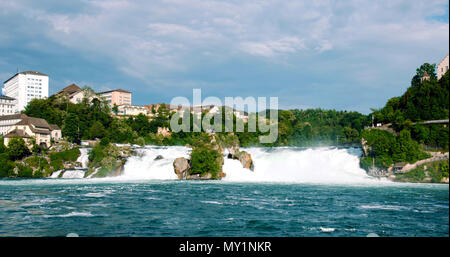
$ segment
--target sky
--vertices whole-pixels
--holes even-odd
[[[233,0],[166,0],[52,1],[0,0],[0,78],[3,82],[19,71],[34,70],[50,75],[49,92],[52,94],[73,83],[102,91],[120,88],[132,91],[132,105],[142,105],[163,102],[169,103],[173,97],[184,96],[192,101],[193,88],[201,88],[203,98],[213,96],[223,99],[227,97],[278,97],[279,109],[322,108],[370,113],[371,108],[381,108],[389,98],[401,95],[409,86],[416,69],[423,63],[439,63],[449,51],[449,0],[347,0],[343,1]]]

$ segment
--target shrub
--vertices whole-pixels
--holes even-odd
[[[10,159],[13,160],[17,160],[29,155],[31,153],[30,152],[23,138],[19,137],[14,137],[9,141],[7,151]]]
[[[137,144],[140,146],[144,146],[145,144],[145,139],[142,137],[138,137],[136,141],[136,145]]]
[[[64,151],[51,153],[50,156],[51,163],[49,164],[55,169],[53,170],[58,170],[63,169],[63,162],[68,161],[76,161],[77,159],[80,155],[81,154],[78,148],[74,148],[69,150]]]
[[[200,146],[202,147],[197,147],[192,150],[191,155],[191,169],[190,174],[199,174],[203,175],[209,172],[212,176],[212,178],[217,178],[219,173],[221,169],[221,165],[218,160],[222,157],[218,151],[211,148],[207,146]]]
[[[16,176],[21,177],[29,178],[33,177],[33,171],[31,167],[26,166],[19,164],[17,164],[18,170],[18,175]]]

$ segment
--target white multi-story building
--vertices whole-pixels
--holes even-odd
[[[15,113],[15,111],[16,99],[8,96],[0,95],[0,116],[6,115],[10,115]]]
[[[49,89],[49,79],[48,75],[39,72],[33,71],[25,71],[23,72],[19,72],[4,82],[4,86],[2,90],[4,95],[11,97],[16,99],[16,105],[15,112],[19,112],[25,109],[25,108],[32,99],[37,98],[47,98]]]
[[[116,106],[118,107],[118,113],[116,114],[121,115],[136,116],[140,114],[142,114],[147,116],[150,114],[145,106],[141,106],[129,105],[125,104],[123,105]]]

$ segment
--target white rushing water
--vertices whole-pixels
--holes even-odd
[[[87,167],[89,159],[89,153],[90,149],[88,148],[79,148],[80,152],[80,156],[78,157],[76,161],[82,164],[82,168],[85,169],[87,169]]]
[[[59,170],[52,173],[51,178],[59,178],[61,173],[62,173],[61,178],[83,178],[87,168],[90,148],[79,148],[80,152],[80,156],[77,158],[76,162],[77,162],[81,163],[81,168],[76,168],[72,170]]]
[[[85,173],[85,170],[77,169],[73,169],[75,170],[67,170],[63,173],[62,178],[83,178]]]
[[[254,148],[244,149],[251,154],[255,167],[253,172],[247,169],[242,168],[241,163],[235,160],[225,159],[223,170],[226,174],[225,181],[277,182],[316,183],[356,183],[373,181],[373,179],[367,175],[365,171],[359,167],[359,156],[355,153],[351,153],[351,149],[321,148],[311,148],[307,149],[291,148],[278,148],[274,149]]]
[[[126,179],[178,179],[173,168],[173,162],[176,158],[181,157],[189,158],[190,149],[186,147],[174,146],[169,147],[148,147],[140,148],[136,150],[138,154],[137,156],[133,156],[128,159],[124,167],[124,174],[119,178]],[[164,158],[156,161],[155,158],[160,155]]]
[[[241,149],[250,153],[254,163],[254,171],[243,168],[239,161],[225,158],[223,169],[226,174],[224,181],[247,182],[283,182],[306,183],[361,183],[375,181],[364,172],[359,166],[359,156],[354,149],[319,148],[299,149],[301,148],[282,147],[284,148],[253,148]],[[177,179],[173,169],[173,161],[178,157],[189,157],[190,149],[185,147],[154,147],[146,146],[148,147],[138,149],[139,156],[130,157],[124,167],[124,174],[119,178],[124,179]],[[154,159],[160,154],[165,159],[157,160]]]

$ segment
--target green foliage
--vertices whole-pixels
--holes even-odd
[[[138,139],[137,137],[136,144],[137,144],[141,146],[144,146],[145,144],[145,139],[143,137],[139,137]]]
[[[65,151],[50,153],[50,160],[51,160],[50,164],[54,169],[55,170],[59,170],[64,168],[63,163],[67,161],[71,161],[73,162],[77,160],[81,153],[79,149],[77,148],[73,148]]]
[[[412,182],[423,182],[426,177],[425,171],[423,168],[423,166],[421,166],[406,173],[397,175],[395,179],[395,181]]]
[[[119,111],[118,107],[115,103],[112,109],[113,112],[117,115]]]
[[[19,137],[14,137],[9,140],[7,151],[10,159],[13,160],[17,160],[27,156],[31,154],[23,138]]]
[[[4,137],[1,136],[0,139],[0,154],[5,153],[7,150],[6,146],[4,144]]]
[[[22,165],[20,164],[16,164],[16,167],[18,167],[18,175],[16,176],[24,178],[29,178],[33,177],[33,171],[31,167]]]
[[[97,173],[96,173],[94,177],[104,177],[108,176],[120,166],[117,165],[121,162],[116,161],[120,158],[120,151],[118,147],[106,141],[102,142],[102,140],[99,144],[95,145],[89,153],[89,166],[88,170],[84,176],[88,176],[94,172],[98,167],[99,169]]]
[[[63,128],[62,126],[62,131],[63,135],[67,137],[70,142],[72,142],[79,143],[81,139],[80,137],[81,135],[79,125],[80,121],[77,115],[72,113],[67,116],[67,117],[64,121]]]
[[[421,124],[412,125],[412,122],[431,120],[449,119],[449,75],[448,71],[440,80],[437,80],[434,70],[435,66],[427,63],[418,68],[416,74],[413,78],[410,86],[402,96],[389,99],[383,108],[379,110],[375,110],[373,114],[376,122],[387,123],[392,123],[394,128],[399,131],[405,128],[411,130],[412,138],[422,143],[430,146],[442,148],[448,151],[449,147],[449,128],[442,125],[419,125]],[[421,77],[425,71],[431,76],[430,80],[421,81]]]
[[[110,131],[105,128],[109,128],[113,119],[109,112],[111,111],[106,102],[103,102],[97,99],[93,99],[90,103],[88,98],[84,98],[82,102],[77,104],[73,104],[66,99],[56,96],[52,96],[47,99],[33,99],[25,109],[24,113],[32,117],[42,118],[47,120],[47,122],[58,125],[62,128],[63,136],[67,137],[69,141],[79,143],[81,139],[93,139],[109,135]]]
[[[9,153],[0,153],[0,177],[8,177],[13,176],[13,170],[15,166],[14,162],[10,161],[8,154]]]
[[[379,167],[388,167],[397,162],[406,162],[413,163],[419,160],[424,159],[429,157],[429,155],[421,150],[420,145],[412,139],[408,130],[402,130],[398,136],[396,136],[387,131],[376,129],[362,131],[362,136],[367,142],[367,146],[371,149],[366,158],[362,158],[361,162],[361,166],[366,169],[370,166],[372,166],[372,158],[375,158],[375,165]]]
[[[107,145],[99,144],[93,147],[91,151],[89,152],[89,156],[88,158],[90,163],[100,163],[102,159],[106,157],[108,155],[102,150],[109,145],[109,142]]]
[[[201,174],[203,175],[209,172],[212,176],[212,178],[217,178],[219,173],[221,169],[221,165],[219,159],[222,158],[221,154],[217,151],[206,145],[204,146],[196,147],[192,149],[191,156],[191,167],[190,174]]]
[[[101,122],[99,121],[95,121],[90,129],[90,137],[93,138],[103,138],[105,134],[105,129]]]

